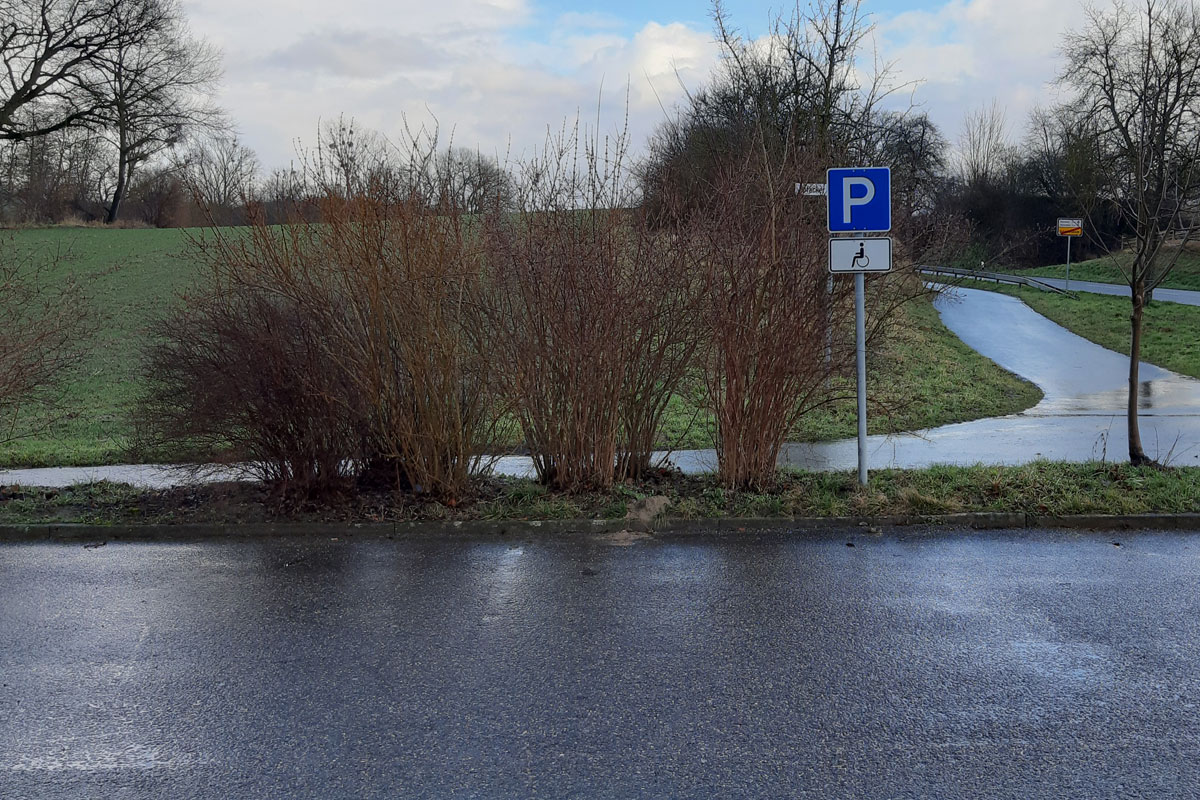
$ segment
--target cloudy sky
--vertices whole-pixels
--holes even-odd
[[[693,88],[704,82],[716,59],[707,2],[615,0],[574,3],[550,0],[184,0],[192,29],[224,50],[225,76],[220,101],[232,114],[244,142],[254,148],[267,168],[285,165],[295,157],[297,143],[311,144],[320,121],[351,115],[363,125],[394,136],[406,119],[412,124],[439,123],[442,138],[492,154],[516,156],[541,142],[547,130],[578,114],[594,121],[600,103],[602,127],[610,129],[622,122],[627,94],[632,138],[640,143],[682,95],[681,84]],[[1060,67],[1056,52],[1063,31],[1079,22],[1081,2],[1065,0],[863,0],[875,26],[873,46],[881,60],[892,63],[897,82],[921,81],[910,96],[955,140],[964,113],[998,98],[1017,133],[1030,107],[1050,97],[1050,84]],[[726,0],[730,19],[750,36],[763,34],[779,2]]]

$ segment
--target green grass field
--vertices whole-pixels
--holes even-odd
[[[1128,355],[1131,337],[1130,322],[1131,303],[1128,298],[1082,293],[1074,297],[1018,287],[1002,287],[1001,291],[1018,297],[1036,311],[1075,333],[1108,349]],[[1152,302],[1145,311],[1141,360],[1185,375],[1200,378],[1200,307],[1164,302]],[[992,284],[981,283],[977,288],[996,289]]]
[[[130,411],[140,394],[140,356],[151,320],[167,312],[196,276],[196,263],[187,257],[187,231],[84,228],[53,228],[12,230],[11,240],[0,245],[58,258],[41,276],[51,282],[71,272],[81,276],[101,324],[90,360],[67,384],[62,412],[41,432],[0,445],[0,466],[96,465],[126,462],[132,458],[181,459],[182,453],[133,454],[129,451],[135,432]],[[1041,391],[972,351],[942,325],[936,312],[927,301],[908,307],[902,333],[871,361],[869,381],[873,406],[871,432],[911,430],[1020,411],[1037,403]],[[710,447],[714,423],[693,401],[680,397],[673,402],[665,421],[662,445],[678,449]],[[847,399],[808,414],[791,434],[794,441],[811,441],[854,436],[855,418],[851,386],[845,386]],[[36,428],[50,416],[35,410],[25,420]]]
[[[1104,257],[1071,264],[1070,277],[1074,280],[1080,280],[1122,284],[1127,283],[1118,264],[1125,264],[1129,257],[1122,252],[1114,257]],[[1180,255],[1178,262],[1162,284],[1162,288],[1200,290],[1200,254],[1189,249]],[[1066,277],[1066,264],[1021,270],[1014,270],[1015,273],[1028,276]]]
[[[188,232],[177,229],[146,229],[52,228],[15,230],[6,234],[10,241],[0,243],[37,256],[48,265],[40,277],[52,282],[71,272],[80,276],[99,324],[90,361],[67,383],[63,412],[67,415],[42,433],[0,446],[0,465],[90,465],[122,462],[132,431],[129,408],[139,395],[138,369],[141,345],[146,339],[146,325],[157,314],[164,312],[195,275],[194,264],[182,256]],[[35,411],[28,423],[40,427],[47,414]]]

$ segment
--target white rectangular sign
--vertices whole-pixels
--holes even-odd
[[[1058,235],[1061,237],[1078,237],[1082,236],[1083,230],[1083,219],[1075,218],[1060,218],[1058,221]]]
[[[881,238],[830,238],[829,249],[829,272],[834,273],[889,272],[892,266],[892,240],[889,236]]]

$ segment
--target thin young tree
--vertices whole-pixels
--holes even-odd
[[[1100,174],[1107,177],[1104,195],[1119,210],[1126,228],[1132,234],[1124,260],[1114,259],[1131,289],[1131,334],[1127,416],[1130,461],[1136,465],[1154,462],[1144,451],[1138,420],[1139,363],[1146,303],[1150,292],[1167,278],[1194,232],[1193,222],[1200,198],[1200,9],[1190,0],[1144,0],[1136,5],[1119,0],[1108,11],[1090,10],[1084,30],[1066,35],[1063,48],[1067,64],[1060,81],[1078,93],[1078,103],[1095,122],[1101,159]]]
[[[959,139],[959,166],[962,182],[969,187],[987,186],[1001,177],[1010,161],[1012,148],[1009,146],[1005,110],[994,100],[990,105],[969,112],[965,117]]]

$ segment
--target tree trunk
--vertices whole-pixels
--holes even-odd
[[[1127,414],[1129,455],[1130,462],[1136,466],[1152,463],[1144,452],[1140,435],[1138,415],[1140,351],[1143,321],[1143,313],[1145,298],[1145,281],[1138,278],[1132,288],[1131,340],[1128,397],[1128,410]]]
[[[127,192],[127,186],[129,177],[128,172],[127,161],[124,155],[118,155],[118,170],[113,195],[112,202],[107,211],[105,220],[106,224],[112,224],[117,220],[120,209]]]

